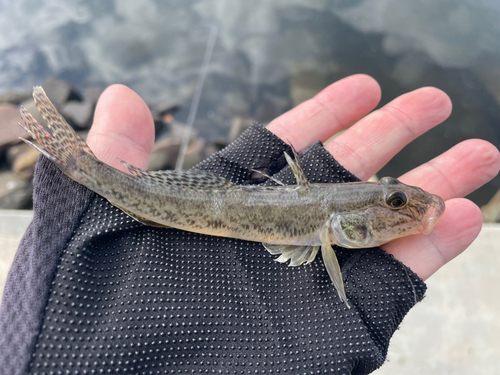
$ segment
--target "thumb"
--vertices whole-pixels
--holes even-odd
[[[154,143],[154,122],[149,108],[139,95],[124,85],[115,84],[107,88],[100,97],[95,110],[94,122],[87,139],[88,144],[99,160],[120,170],[126,171],[117,158],[124,160],[137,167],[146,169],[149,161],[149,157]]]

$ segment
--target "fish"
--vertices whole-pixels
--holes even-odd
[[[442,199],[417,187],[407,185],[392,177],[384,177],[378,182],[328,183],[309,183],[296,151],[292,146],[293,158],[285,151],[284,156],[295,177],[296,183],[289,186],[262,172],[264,176],[276,182],[276,186],[238,185],[223,177],[211,172],[194,169],[187,171],[146,171],[120,159],[128,174],[99,161],[85,142],[71,127],[59,113],[40,86],[34,87],[33,96],[36,106],[47,125],[47,130],[21,105],[20,114],[24,123],[19,123],[37,143],[21,138],[25,142],[45,156],[70,178],[105,198],[113,205],[144,225],[176,229],[208,235],[260,242],[271,255],[278,256],[275,260],[293,267],[313,262],[320,249],[325,268],[341,300],[349,308],[341,271],[333,246],[355,249],[376,247],[398,238],[419,233],[429,234],[444,213],[445,205]]]

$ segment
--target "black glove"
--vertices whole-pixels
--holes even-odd
[[[0,374],[53,374],[115,373],[138,374],[180,373],[210,373],[367,374],[381,366],[385,359],[390,338],[409,309],[423,298],[426,287],[422,280],[408,268],[380,249],[352,250],[335,248],[342,270],[346,293],[352,308],[348,309],[338,296],[322,263],[320,254],[312,264],[293,268],[276,262],[260,243],[203,235],[172,229],[148,227],[135,221],[101,197],[69,179],[43,156],[36,167],[34,198],[34,218],[21,243],[9,275],[0,312]],[[251,169],[261,169],[281,181],[293,184],[295,180],[283,156],[289,147],[262,126],[254,125],[230,146],[200,164],[198,168],[212,171],[238,184],[273,183],[264,179],[255,180]],[[337,163],[318,142],[302,153],[300,160],[310,182],[347,182],[358,180]]]

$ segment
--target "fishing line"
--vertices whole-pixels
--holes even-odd
[[[186,153],[191,135],[199,104],[206,76],[207,76],[208,70],[218,33],[220,22],[220,17],[218,17],[214,24],[211,27],[206,49],[193,97],[190,107],[186,126],[184,130],[180,148],[176,162],[175,170],[182,170]]]

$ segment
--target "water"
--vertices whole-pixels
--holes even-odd
[[[336,80],[354,73],[368,73],[378,80],[383,90],[383,104],[403,93],[425,85],[437,86],[447,92],[454,102],[454,111],[450,119],[404,149],[398,157],[381,171],[380,175],[398,175],[420,164],[467,138],[479,137],[500,146],[500,21],[500,4],[493,0],[456,0],[416,2],[409,0],[346,1],[334,0],[280,0],[238,1],[204,0],[132,1],[22,0],[14,2],[0,1],[0,92],[29,90],[33,85],[41,84],[48,75],[66,79],[82,92],[89,86],[123,83],[135,90],[149,103],[169,101],[181,104],[181,112],[175,116],[186,122],[211,27],[219,20],[220,27],[193,127],[203,136],[209,138],[226,135],[235,116],[250,118],[265,123]],[[479,204],[484,204],[500,187],[499,177],[470,197]]]

